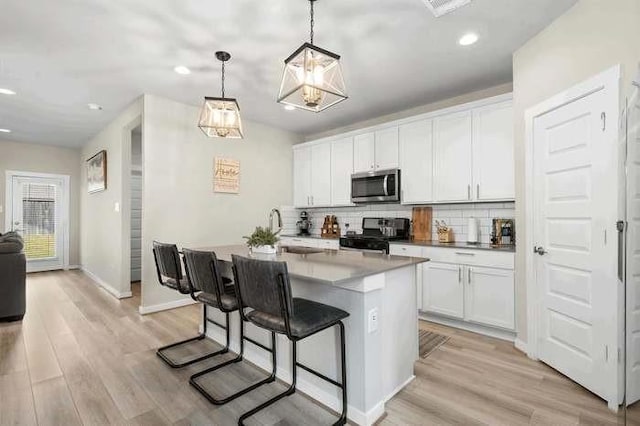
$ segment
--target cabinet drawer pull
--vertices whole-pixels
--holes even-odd
[[[459,267],[458,269],[459,275],[458,273],[459,283],[463,282],[462,281],[462,267]]]
[[[471,280],[472,268],[469,267],[468,270],[468,284],[471,285]]]
[[[454,253],[458,255],[469,256],[475,256],[475,253],[461,252],[456,252]]]

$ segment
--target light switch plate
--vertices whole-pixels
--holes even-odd
[[[368,333],[372,333],[378,330],[378,309],[377,307],[370,310],[368,316]]]

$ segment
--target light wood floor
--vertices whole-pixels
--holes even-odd
[[[199,306],[192,306],[145,316],[138,315],[139,288],[134,286],[134,297],[119,302],[98,288],[81,271],[29,274],[27,286],[28,310],[23,323],[0,324],[0,425],[72,425],[76,424],[187,425],[234,425],[240,414],[285,388],[281,383],[271,384],[221,407],[212,406],[188,384],[188,376],[221,360],[173,371],[154,355],[156,347],[195,335],[200,319]],[[509,343],[423,322],[421,327],[452,337],[426,359],[416,363],[416,379],[387,404],[387,414],[379,425],[476,424],[599,425],[616,424],[618,420],[599,399],[543,364],[529,360]],[[251,419],[253,424],[276,425],[330,424],[335,417],[297,393]],[[265,374],[250,366],[236,365],[207,379],[220,391],[234,390]],[[216,346],[210,342],[200,342],[174,355],[178,357]]]

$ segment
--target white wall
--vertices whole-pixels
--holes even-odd
[[[640,0],[580,0],[577,4],[527,43],[514,54],[513,63],[514,83],[515,151],[516,189],[516,222],[519,242],[524,242],[526,234],[524,205],[526,193],[524,172],[525,156],[525,129],[524,114],[527,109],[580,82],[617,64],[623,64],[623,85],[625,93],[630,90],[630,83],[640,61]],[[526,326],[525,251],[531,249],[520,243],[516,255],[516,305],[518,338],[526,342]]]
[[[144,95],[143,143],[144,178],[143,204],[143,246],[142,310],[146,311],[182,299],[174,292],[161,287],[158,283],[151,249],[153,240],[176,243],[180,247],[194,248],[219,245],[243,243],[242,235],[250,234],[255,226],[266,225],[270,208],[292,203],[292,144],[300,142],[300,136],[250,121],[243,121],[245,138],[241,140],[231,139],[207,138],[197,126],[199,108],[154,96]],[[240,194],[213,193],[213,163],[216,156],[240,160]]]
[[[80,186],[80,151],[76,149],[9,141],[0,141],[0,207],[5,201],[5,192],[6,170],[70,175],[70,185],[69,236],[70,240],[69,255],[69,265],[74,266],[80,264],[80,204],[79,200]],[[0,223],[0,232],[4,232],[4,217],[8,206],[3,206]]]
[[[123,248],[129,246],[128,237],[125,245],[123,226],[123,209],[116,213],[115,203],[128,205],[128,194],[123,194],[123,164],[129,164],[131,156],[127,141],[130,137],[130,123],[140,119],[142,112],[142,98],[139,98],[130,105],[113,121],[83,147],[80,161],[82,173],[81,184],[81,263],[83,268],[92,275],[106,288],[117,297],[127,296],[130,292],[129,267],[123,260]],[[107,190],[102,192],[87,194],[85,161],[101,150],[107,150]],[[128,219],[125,225],[129,228]],[[126,143],[126,149],[122,149]]]

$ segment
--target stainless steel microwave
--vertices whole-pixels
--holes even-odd
[[[400,169],[391,169],[389,170],[382,170],[353,174],[351,178],[351,199],[353,203],[369,203],[396,202],[400,201]]]

